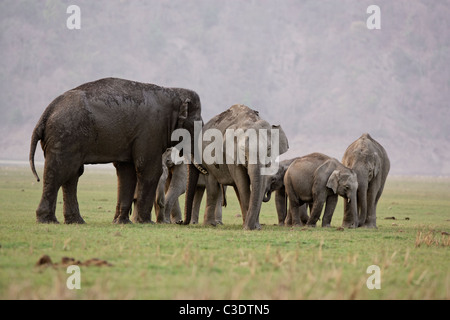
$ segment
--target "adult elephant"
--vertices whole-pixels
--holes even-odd
[[[220,193],[220,184],[233,186],[237,194],[241,209],[244,229],[252,230],[260,228],[259,215],[265,188],[265,180],[262,175],[272,163],[266,162],[266,156],[272,158],[276,153],[283,154],[288,150],[288,140],[280,126],[272,126],[266,120],[261,119],[258,112],[243,105],[234,105],[227,110],[211,119],[203,128],[203,137],[201,147],[203,157],[202,166],[208,173],[206,180],[207,200],[204,224],[215,225],[214,215],[216,203]],[[195,169],[199,166],[194,163],[189,166],[189,176],[186,194],[185,209],[185,225],[191,222],[192,207],[199,171]],[[212,145],[219,148],[214,148],[215,152],[213,159],[205,159],[206,151],[211,152]],[[267,142],[273,140],[277,145]],[[206,134],[212,139],[205,139]],[[275,139],[278,133],[278,140]],[[213,140],[210,135],[214,136]]]
[[[386,179],[390,169],[390,162],[387,153],[383,147],[367,133],[365,133],[348,147],[343,156],[342,163],[356,172],[358,179],[358,190],[357,194],[358,210],[359,213],[357,222],[359,226],[363,226],[369,228],[376,228],[376,207],[383,191]],[[349,208],[346,204],[344,207],[344,213],[348,212]]]
[[[179,88],[166,88],[154,85],[114,78],[107,78],[84,84],[60,95],[47,107],[33,131],[30,150],[30,165],[34,174],[39,182],[34,163],[34,155],[37,143],[40,139],[45,158],[43,191],[41,200],[36,212],[37,221],[43,223],[58,223],[55,212],[58,190],[62,185],[64,200],[64,215],[65,223],[85,223],[79,212],[76,192],[78,180],[83,172],[84,164],[108,163],[113,162],[116,168],[118,179],[118,197],[114,223],[129,223],[129,213],[136,185],[137,189],[136,215],[135,221],[141,223],[151,223],[151,208],[154,202],[157,184],[162,172],[161,156],[166,149],[171,146],[171,134],[175,129],[182,128],[187,129],[193,137],[194,121],[202,121],[200,97],[193,91]]]
[[[335,159],[320,153],[313,153],[300,158],[292,162],[285,174],[284,181],[286,190],[289,200],[289,209],[294,220],[301,215],[297,212],[301,206],[307,203],[312,203],[310,216],[306,225],[314,227],[319,218],[325,203],[326,203],[325,210],[322,221],[322,227],[329,227],[338,199],[338,195],[344,197],[349,206],[350,210],[344,215],[343,224],[344,227],[356,227],[354,220],[357,212],[356,199],[356,194],[358,186],[356,173],[351,170]]]

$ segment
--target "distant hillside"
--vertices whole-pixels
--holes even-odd
[[[381,30],[368,30],[366,26],[367,8],[374,1],[268,1],[216,1],[212,0],[170,1],[72,1],[81,8],[81,30],[66,29],[67,2],[61,0],[33,1],[3,0],[0,4],[0,113],[0,159],[27,160],[31,132],[40,115],[48,104],[59,94],[82,83],[104,77],[114,76],[167,86],[187,87],[196,90],[202,99],[204,121],[236,103],[243,103],[259,111],[266,120],[282,125],[288,136],[291,148],[284,158],[319,151],[341,159],[347,146],[364,132],[368,132],[385,146],[391,159],[391,174],[417,174],[450,175],[450,9],[448,1],[376,1],[381,9]]]

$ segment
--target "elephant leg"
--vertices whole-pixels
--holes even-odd
[[[197,186],[196,191],[194,196],[193,205],[193,209],[191,221],[194,224],[198,224],[199,220],[199,215],[202,199],[204,194],[205,188],[204,186]]]
[[[308,220],[309,220],[308,209],[308,207],[311,213],[312,207],[312,203],[306,203],[301,207],[300,212],[300,219],[303,225],[306,225]]]
[[[76,174],[66,182],[62,185],[63,195],[63,203],[64,201],[63,209],[65,224],[74,224],[72,223],[84,224],[85,222],[80,214],[79,207],[77,199],[77,186],[79,178],[83,173],[85,167],[81,166]]]
[[[157,183],[162,170],[160,166],[152,166],[143,173],[138,173],[137,178],[137,189],[138,195],[136,203],[135,216],[133,221],[139,223],[153,223],[151,219],[151,212],[153,203],[155,198],[156,192]],[[165,208],[166,212],[168,211],[168,208]]]
[[[310,216],[307,223],[307,226],[311,227],[315,227],[317,222],[319,219],[324,205],[326,200],[326,195],[318,195],[314,200]]]
[[[129,214],[135,194],[136,184],[136,173],[134,165],[132,163],[118,162],[114,163],[118,180],[117,203],[116,207],[116,211],[113,222],[115,223],[122,224],[130,223]],[[135,209],[132,216],[136,215],[136,204]]]
[[[289,198],[289,208],[285,224],[287,226],[300,225],[302,224],[299,224],[300,211],[303,204],[295,195],[291,195]]]
[[[164,206],[160,206],[160,205],[157,199],[155,199],[154,204],[155,214],[156,218],[156,222],[158,223],[162,223],[164,219]]]
[[[60,187],[64,184],[66,184],[65,191],[66,189],[65,195],[69,202],[66,204],[66,209],[71,209],[66,212],[72,211],[76,211],[77,209],[73,207],[76,202],[76,182],[75,184],[75,188],[67,188],[70,184],[69,181],[79,173],[82,165],[81,161],[77,162],[72,155],[65,156],[63,155],[58,156],[52,153],[48,152],[46,158],[44,169],[44,174],[43,191],[40,203],[36,211],[36,218],[38,223],[58,223],[55,213],[58,193]]]
[[[211,225],[216,226],[215,216],[215,212],[216,206],[221,190],[220,185],[215,178],[210,175],[206,180],[206,188],[207,192],[206,207],[203,225]]]
[[[177,195],[169,189],[170,190],[166,193],[165,200],[165,205],[164,203],[165,212],[164,223],[171,223],[171,217],[174,219],[179,219],[177,220],[173,220],[173,222],[178,222],[183,219],[181,219],[181,213],[179,208],[178,199],[178,195]],[[177,214],[176,207],[177,203],[179,212]],[[178,214],[179,216],[176,215]]]
[[[380,187],[377,193],[374,206],[374,210],[372,214],[372,215],[369,216],[368,221],[368,227],[371,228],[369,227],[377,228],[376,223],[376,210],[378,202],[381,196],[384,189],[385,182],[382,182]]]
[[[174,204],[174,200],[173,189],[172,191],[171,186],[173,175],[172,177],[172,172],[169,170],[168,176],[165,181],[164,188],[164,201],[163,205],[164,209],[162,212],[163,214],[161,218],[156,220],[159,223],[170,223],[170,215]]]
[[[166,180],[161,178],[160,179],[157,188],[154,204],[156,220],[157,223],[162,223],[164,222],[165,210],[165,184]]]
[[[218,224],[223,225],[222,218],[222,209],[224,198],[224,196],[225,192],[223,188],[226,188],[226,186],[220,185],[220,190],[216,204],[215,213],[215,218],[216,224]]]
[[[362,226],[365,225],[366,220],[367,216],[367,194],[368,190],[367,185],[358,187],[357,195],[357,199],[359,215],[359,219],[358,226]],[[344,212],[348,212],[346,210],[347,206],[349,211],[350,207],[348,204],[345,204],[344,208]]]
[[[379,197],[378,196],[378,190],[374,184],[373,182],[369,187],[367,193],[367,216],[363,225],[364,227],[369,228],[376,228],[376,205],[378,201]]]
[[[284,187],[280,189],[275,191],[275,203],[277,212],[278,220],[278,225],[280,226],[284,226],[287,214],[287,208],[286,200],[287,202],[285,189]]]
[[[59,223],[57,219],[55,214],[57,198],[58,192],[61,184],[58,180],[58,172],[56,168],[57,161],[53,161],[52,155],[47,155],[45,162],[44,170],[43,183],[43,190],[40,202],[36,211],[36,221],[39,223]]]
[[[290,211],[291,211],[291,217],[290,224],[288,225],[295,226],[303,226],[303,225],[300,218],[301,214],[301,211],[304,206],[303,204],[299,203],[297,204],[295,204]]]
[[[239,201],[242,215],[243,223],[245,225],[246,220],[249,208],[250,198],[251,193],[250,190],[250,180],[248,175],[245,169],[241,165],[230,172],[235,182],[234,188]]]
[[[338,200],[338,196],[336,193],[335,195],[331,195],[327,197],[325,209],[322,221],[322,227],[330,227],[331,225],[332,216],[333,216]]]
[[[254,165],[248,165],[248,174],[250,178],[251,190],[249,205],[249,207],[245,223],[244,224],[244,229],[248,230],[261,229],[259,222],[259,216],[265,189],[265,180],[263,176],[261,176],[261,169],[258,164]]]
[[[172,208],[171,215],[171,223],[175,223],[180,224],[182,221],[181,209],[179,203],[178,198],[177,198]]]

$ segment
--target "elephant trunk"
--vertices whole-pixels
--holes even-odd
[[[357,201],[356,192],[353,193],[353,194],[346,198],[344,199],[346,200],[344,204],[344,210],[343,227],[352,228],[357,228],[359,225],[359,219],[357,209]]]
[[[192,214],[193,202],[200,172],[197,169],[194,164],[189,164],[188,167],[188,177],[186,189],[185,207],[185,211],[184,224],[187,225],[190,223]]]
[[[271,198],[271,194],[272,192],[273,191],[269,190],[264,194],[263,201],[264,202],[269,202]]]
[[[185,206],[185,215],[184,219],[183,224],[186,225],[190,224],[192,214],[194,198],[196,191],[196,187],[198,182],[201,166],[196,162],[195,157],[195,152],[196,148],[201,148],[201,142],[203,122],[201,115],[196,121],[185,123],[185,128],[189,131],[191,138],[191,154],[186,154],[185,156],[190,158],[191,162],[187,165],[188,175],[187,183],[186,187]],[[205,175],[207,172],[202,171]],[[200,145],[196,144],[200,141]],[[197,125],[200,123],[200,126]]]

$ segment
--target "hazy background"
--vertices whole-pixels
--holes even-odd
[[[56,96],[83,83],[105,77],[118,77],[170,87],[186,87],[194,90],[201,96],[204,122],[238,102],[260,111],[261,116],[273,124],[281,124],[288,136],[291,148],[283,159],[318,151],[341,159],[346,147],[363,133],[368,132],[385,147],[391,158],[391,174],[450,175],[450,1],[411,1],[350,0],[316,1],[217,0],[125,1],[64,1],[58,0],[36,1],[0,0],[0,159],[27,160],[31,133],[42,112]],[[71,30],[66,28],[67,8],[71,3],[81,7],[81,30]],[[368,30],[366,9],[371,3],[381,7],[381,30]],[[43,160],[42,151],[38,147],[37,158]]]

